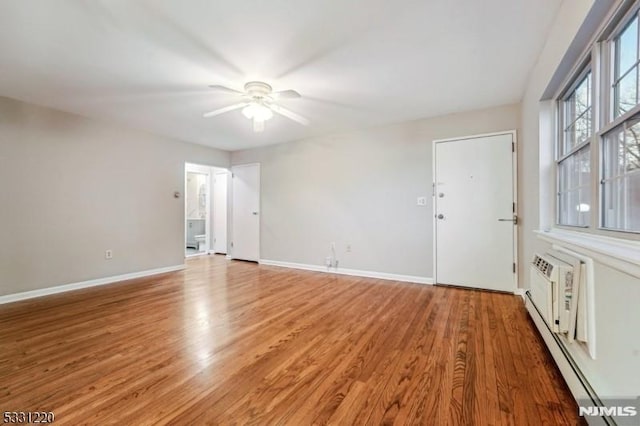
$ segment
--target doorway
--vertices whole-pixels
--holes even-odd
[[[227,180],[228,170],[210,166],[186,163],[185,168],[185,257],[217,253],[226,254],[227,250]]]
[[[185,235],[185,255],[189,256],[205,254],[209,251],[209,238],[210,204],[210,184],[211,176],[209,167],[192,164],[187,164],[185,168],[186,175],[185,186],[185,224],[186,228]]]
[[[214,169],[213,180],[213,252],[217,254],[227,254],[227,228],[228,206],[227,198],[228,188],[228,180],[229,172],[225,169]]]
[[[434,249],[435,283],[509,292],[514,292],[517,287],[517,244],[516,189],[515,182],[516,174],[515,131],[493,134],[434,141],[433,153],[434,157]]]

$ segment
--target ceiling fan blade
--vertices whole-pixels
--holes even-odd
[[[208,112],[204,114],[203,115],[204,118],[207,118],[219,115],[228,112],[238,109],[242,108],[248,105],[246,102],[243,102],[218,109]]]
[[[310,120],[294,112],[280,106],[272,104],[269,104],[268,107],[273,111],[294,121],[305,126],[310,124]]]
[[[245,93],[241,91],[236,90],[222,85],[209,85],[210,88],[220,91],[233,94],[241,95],[245,95]]]
[[[283,91],[279,91],[271,93],[271,96],[276,99],[282,98],[283,99],[289,99],[300,98],[301,96],[297,91],[293,90],[285,90]]]

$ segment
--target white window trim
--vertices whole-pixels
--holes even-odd
[[[613,76],[613,63],[610,58],[612,54],[611,43],[627,25],[629,19],[640,12],[640,0],[620,0],[616,6],[609,11],[606,18],[599,27],[554,96],[555,120],[555,131],[553,173],[554,178],[553,215],[553,228],[563,232],[607,238],[622,241],[640,241],[640,232],[635,231],[606,228],[602,226],[601,186],[600,181],[602,172],[601,155],[602,157],[603,136],[617,127],[634,115],[640,113],[640,103],[619,117],[613,118],[613,97],[610,90],[610,81]],[[564,225],[559,223],[559,180],[557,174],[559,161],[567,156],[560,157],[559,145],[562,129],[560,114],[565,114],[559,105],[577,85],[590,69],[592,76],[592,116],[593,124],[592,137],[589,142],[591,147],[591,177],[592,181],[591,202],[594,209],[588,226]]]

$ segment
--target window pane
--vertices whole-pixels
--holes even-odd
[[[633,70],[626,75],[617,83],[615,96],[616,102],[615,111],[617,117],[629,110],[637,104],[637,67],[634,67]]]
[[[604,140],[603,151],[603,178],[607,179],[614,176],[620,176],[623,172],[623,162],[620,161],[619,154],[619,146],[624,143],[624,132],[620,131],[616,131],[607,135]]]
[[[640,122],[636,122],[633,126],[629,127],[625,133],[624,143],[619,147],[619,155],[620,159],[619,161],[622,165],[624,172],[631,172],[640,169]]]
[[[604,183],[603,188],[603,226],[607,228],[629,231],[640,232],[640,173],[634,173],[630,175]]]
[[[575,102],[575,118],[580,116],[591,106],[590,99],[590,86],[591,74],[589,73],[586,77],[575,90],[573,97],[573,101]]]
[[[579,180],[579,186],[590,186],[590,167],[591,163],[590,154],[590,149],[588,145],[577,153],[577,157]]]
[[[616,77],[618,77],[623,74],[633,66],[637,60],[637,51],[638,29],[637,18],[635,18],[627,28],[622,32],[617,41],[618,56],[619,64],[618,62]]]
[[[591,123],[590,114],[587,113],[577,120],[575,124],[575,134],[576,132],[575,142],[576,146],[582,143],[587,141],[591,135]]]
[[[618,131],[609,135],[605,138],[603,150],[603,178],[607,179],[618,176],[640,169],[640,120],[629,127],[624,132]]]
[[[602,220],[602,225],[607,228],[629,231],[640,232],[640,121],[636,116],[625,122],[626,130],[615,130],[604,138],[603,147]]]
[[[563,225],[578,226],[588,226],[590,222],[591,201],[590,166],[590,147],[588,144],[586,147],[568,157],[558,164],[559,193],[558,196],[558,223]]]
[[[591,199],[590,194],[590,187],[589,187],[579,189],[579,203],[577,207],[578,217],[578,226],[588,226],[590,223]]]
[[[575,147],[585,142],[591,137],[592,131],[591,85],[591,73],[589,72],[582,80],[570,95],[563,101],[564,115],[564,139],[561,145],[561,156],[569,152]]]
[[[626,217],[627,226],[625,229],[633,231],[640,232],[640,174],[636,173],[627,178],[626,186],[627,184]]]
[[[638,68],[637,64],[638,58],[638,17],[634,18],[619,36],[614,40],[615,53],[614,76],[613,80],[614,100],[614,116],[619,116],[634,107],[638,102]]]
[[[578,226],[579,224],[578,216],[579,194],[579,190],[573,190],[568,193],[568,220],[567,225],[571,225]]]
[[[559,193],[558,198],[558,223],[565,225],[569,223],[568,212],[569,212],[568,201],[568,193]]]
[[[587,146],[560,162],[558,165],[559,191],[564,192],[583,186],[590,184],[590,148],[588,144]]]
[[[576,157],[572,156],[558,163],[559,190],[559,192],[563,193],[577,186],[577,178],[574,159]]]
[[[562,149],[561,156],[567,153],[575,146],[577,146],[576,141],[576,132],[575,125],[571,124],[564,132],[564,141]]]

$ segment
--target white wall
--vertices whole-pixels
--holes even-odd
[[[523,260],[520,264],[520,279],[529,288],[529,263],[536,251],[544,252],[551,248],[550,244],[537,238],[532,231],[553,226],[554,220],[553,135],[552,110],[554,101],[546,100],[558,82],[558,71],[566,76],[572,64],[588,44],[588,39],[602,20],[605,11],[616,2],[607,0],[564,1],[538,62],[531,74],[522,104],[522,122],[519,189],[522,224],[520,241]],[[594,264],[597,356],[593,361],[574,346],[569,349],[587,379],[601,397],[625,397],[638,395],[640,391],[640,314],[636,304],[640,296],[640,279],[597,262]]]
[[[594,265],[595,295],[596,303],[595,307],[597,352],[597,359],[593,360],[585,356],[575,355],[576,360],[598,394],[604,396],[640,396],[640,312],[637,308],[637,303],[640,299],[640,279],[631,276],[604,265],[597,263]],[[573,350],[574,355],[579,351]]]
[[[433,218],[431,193],[432,173],[432,140],[437,139],[515,129],[519,128],[519,105],[504,106],[408,122],[382,127],[232,153],[232,164],[261,162],[261,259],[323,266],[325,257],[331,255],[330,244],[335,241],[340,268],[431,278],[433,274],[432,232]],[[428,205],[424,207],[415,206],[417,196],[428,196]],[[346,245],[351,245],[352,252],[346,253]]]
[[[227,152],[166,138],[0,97],[0,295],[9,294],[128,273],[182,264],[184,260],[184,199],[173,197],[174,191],[184,192],[184,161],[228,167],[229,158]],[[104,260],[105,249],[113,249],[113,260]]]

